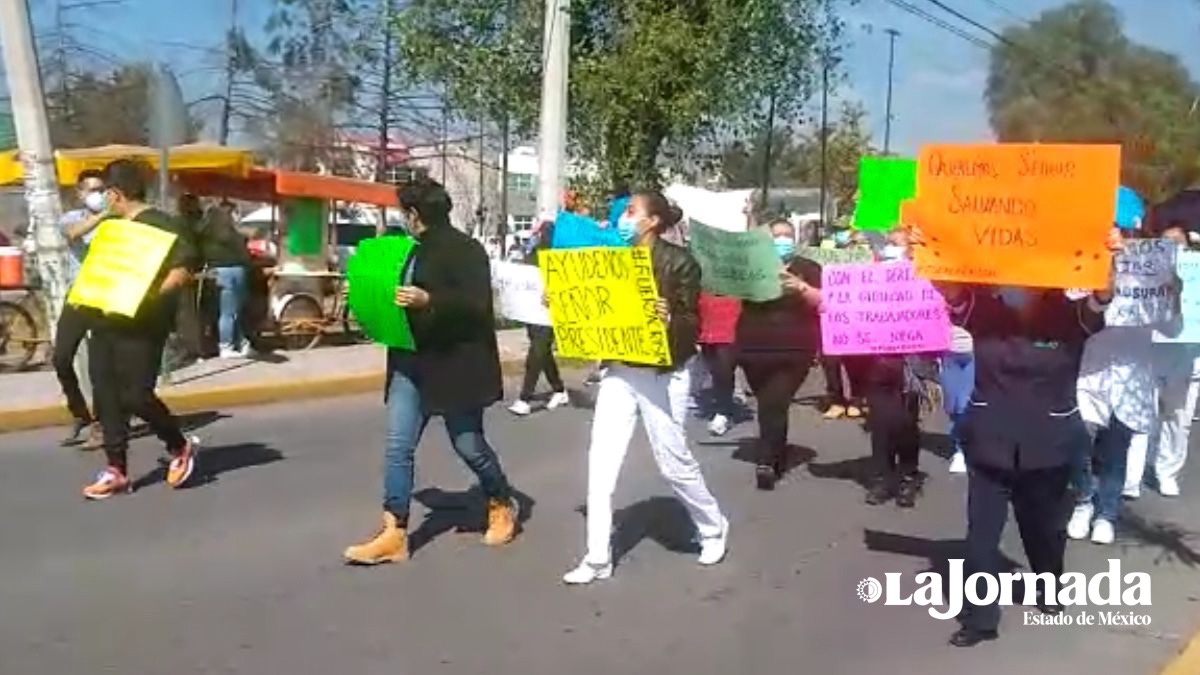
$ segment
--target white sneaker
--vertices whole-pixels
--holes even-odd
[[[1106,545],[1114,543],[1115,535],[1113,523],[1104,519],[1097,519],[1093,526],[1091,540],[1094,544]]]
[[[1177,479],[1164,479],[1160,478],[1158,481],[1158,485],[1160,494],[1165,497],[1176,497],[1180,496],[1180,488]]]
[[[227,360],[243,358],[242,352],[231,347],[221,347],[219,351],[219,358],[223,360]]]
[[[701,552],[698,559],[699,564],[705,566],[710,566],[718,564],[725,558],[727,551],[728,538],[730,526],[728,520],[724,519],[720,534],[716,536],[702,539],[700,543],[701,547]]]
[[[529,403],[521,399],[517,399],[508,408],[511,413],[518,416],[526,416],[532,413],[532,409]]]
[[[243,358],[249,359],[255,357],[257,353],[249,341],[244,341],[240,349],[237,350],[239,355]]]
[[[1076,540],[1081,540],[1086,538],[1091,528],[1091,523],[1094,512],[1094,506],[1090,503],[1078,504],[1075,508],[1067,526],[1067,534],[1069,538]]]
[[[570,585],[586,585],[596,581],[609,579],[612,575],[613,569],[611,561],[603,564],[597,565],[584,560],[575,568],[565,574],[562,578],[563,583]]]
[[[1122,495],[1123,497],[1129,499],[1138,499],[1141,495],[1141,488],[1137,485],[1128,485],[1123,488]]]
[[[951,460],[948,470],[950,474],[963,474],[967,473],[967,467],[964,455],[962,452],[955,452]]]
[[[726,416],[718,414],[713,417],[708,426],[708,431],[715,436],[723,436],[730,430],[730,421]]]
[[[545,406],[549,410],[553,410],[570,404],[570,400],[569,395],[565,392],[556,392],[551,397]]]

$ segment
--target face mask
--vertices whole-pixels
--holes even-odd
[[[617,231],[622,240],[627,242],[632,243],[638,238],[638,222],[633,216],[627,215],[622,215],[617,222]]]
[[[998,297],[1008,306],[1016,310],[1020,311],[1025,309],[1033,299],[1032,295],[1027,289],[1020,287],[1002,287],[996,290]]]
[[[847,230],[843,230],[833,233],[833,240],[837,246],[845,246],[850,243],[850,232]]]
[[[888,244],[883,247],[880,253],[881,259],[887,261],[894,261],[903,259],[905,257],[906,249],[902,246],[892,244]]]
[[[783,261],[787,261],[794,257],[796,250],[796,245],[790,238],[784,237],[777,237],[773,239],[773,246],[779,258]]]
[[[93,213],[100,213],[105,210],[107,201],[104,194],[100,192],[90,192],[85,196],[84,203],[86,208]]]

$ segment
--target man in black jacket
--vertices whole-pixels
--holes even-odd
[[[510,487],[497,455],[483,434],[483,410],[502,398],[502,382],[494,319],[489,261],[483,246],[450,225],[451,200],[442,186],[428,179],[400,189],[399,197],[408,222],[419,243],[404,272],[394,302],[406,311],[417,349],[414,353],[389,349],[386,397],[389,423],[385,460],[383,529],[372,540],[346,549],[343,556],[350,563],[371,565],[408,559],[407,526],[416,446],[431,416],[442,415],[454,449],[476,475],[487,498],[487,529],[482,542],[493,547],[508,544],[517,533],[517,513],[512,503]]]

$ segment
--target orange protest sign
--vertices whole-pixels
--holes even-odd
[[[919,275],[934,280],[1056,288],[1107,288],[1112,258],[1105,244],[1114,222],[1120,167],[1120,146],[1015,144],[986,145],[936,145],[923,147],[919,160],[917,197],[902,205],[903,223],[919,225],[927,245],[916,250],[914,257]]]

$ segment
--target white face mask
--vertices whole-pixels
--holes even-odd
[[[880,253],[881,259],[887,261],[894,261],[903,259],[905,257],[906,249],[905,247],[893,244],[888,244],[883,247]]]
[[[106,208],[106,201],[104,193],[100,192],[89,192],[85,197],[84,204],[87,209],[93,213],[101,213]]]

